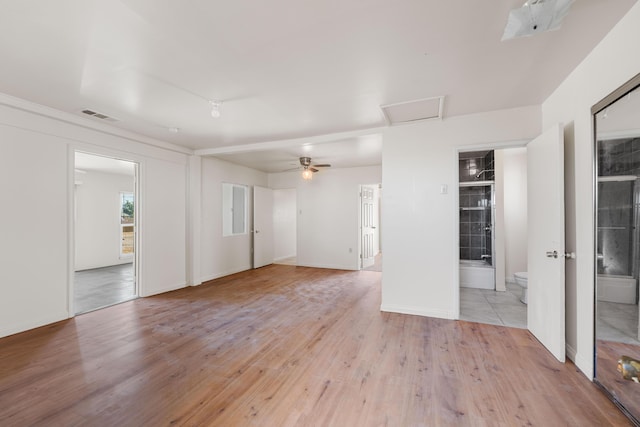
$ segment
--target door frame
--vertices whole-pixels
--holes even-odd
[[[451,191],[452,195],[452,202],[454,205],[454,231],[453,235],[454,243],[453,247],[454,253],[453,259],[455,260],[453,268],[454,285],[453,300],[453,314],[455,320],[460,320],[460,273],[459,269],[460,263],[460,235],[459,224],[460,220],[459,203],[460,205],[459,190],[460,183],[459,174],[459,159],[460,153],[466,152],[526,147],[531,140],[519,140],[462,146],[454,147],[453,152],[454,165],[453,169],[454,179],[453,177],[454,187]],[[445,187],[443,194],[443,186],[440,187],[441,194],[445,195],[447,191]]]
[[[251,259],[252,269],[254,269],[273,264],[274,260],[273,243],[274,238],[273,219],[273,189],[256,185],[252,186],[252,218],[251,225],[252,243],[251,248],[252,260]],[[265,236],[266,244],[270,244],[271,248],[267,248],[267,252],[265,255],[264,250],[256,251],[257,246],[256,241],[258,240],[264,244],[262,237]],[[259,209],[265,208],[260,202],[260,198],[268,194],[270,200],[267,212],[259,212]],[[257,224],[267,216],[269,220]],[[267,228],[258,228],[261,225]],[[262,232],[262,236],[256,235]],[[255,221],[257,217],[260,221]]]
[[[134,163],[135,170],[134,175],[134,196],[135,204],[134,227],[134,245],[133,270],[136,298],[144,296],[143,276],[142,272],[143,232],[143,223],[142,218],[144,210],[144,203],[143,199],[144,189],[143,173],[144,169],[144,161],[132,155],[100,148],[84,144],[69,145],[67,149],[67,205],[68,213],[67,217],[68,243],[67,287],[68,293],[67,306],[68,318],[76,317],[74,296],[75,253],[76,232],[75,228],[76,208],[75,181],[75,153],[81,153]]]
[[[381,183],[375,184],[360,184],[358,194],[358,205],[359,203],[358,212],[358,266],[359,270],[365,270],[363,252],[363,233],[364,229],[363,220],[362,203],[363,187],[375,187],[374,196],[374,207],[373,218],[378,218],[374,227],[374,241],[376,240],[375,235],[377,232],[377,240],[378,244],[377,247],[378,251],[374,257],[381,252],[380,237],[381,233],[380,228],[381,197],[380,196]]]

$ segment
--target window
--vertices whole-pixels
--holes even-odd
[[[135,217],[134,214],[135,210],[134,195],[133,193],[124,193],[120,193],[120,229],[121,233],[120,246],[120,254],[121,258],[126,257],[131,257],[134,253],[134,221]]]
[[[235,184],[222,183],[223,229],[223,236],[229,236],[246,234],[246,216],[247,194],[247,186]]]

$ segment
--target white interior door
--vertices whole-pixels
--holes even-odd
[[[274,263],[273,221],[273,193],[271,189],[255,186],[254,185],[253,194],[253,267],[257,268]]]
[[[564,146],[562,125],[556,124],[527,145],[528,239],[528,328],[545,347],[561,362],[565,362],[565,293],[564,190]]]
[[[360,195],[361,204],[361,268],[366,268],[374,264],[377,251],[375,244],[375,232],[377,225],[375,220],[376,214],[376,196],[375,187],[362,185],[361,188],[361,197]]]

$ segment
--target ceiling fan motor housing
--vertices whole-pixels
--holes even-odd
[[[305,167],[309,167],[311,164],[311,158],[309,157],[300,157],[300,164]]]

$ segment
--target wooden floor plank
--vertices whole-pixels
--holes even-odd
[[[309,425],[361,426],[378,425],[400,426],[629,425],[627,419],[570,363],[560,364],[525,330],[380,312],[380,273],[326,270],[280,265],[275,265],[219,279],[196,287],[132,301],[0,340],[0,425],[90,425],[94,426],[231,425],[280,426]]]

